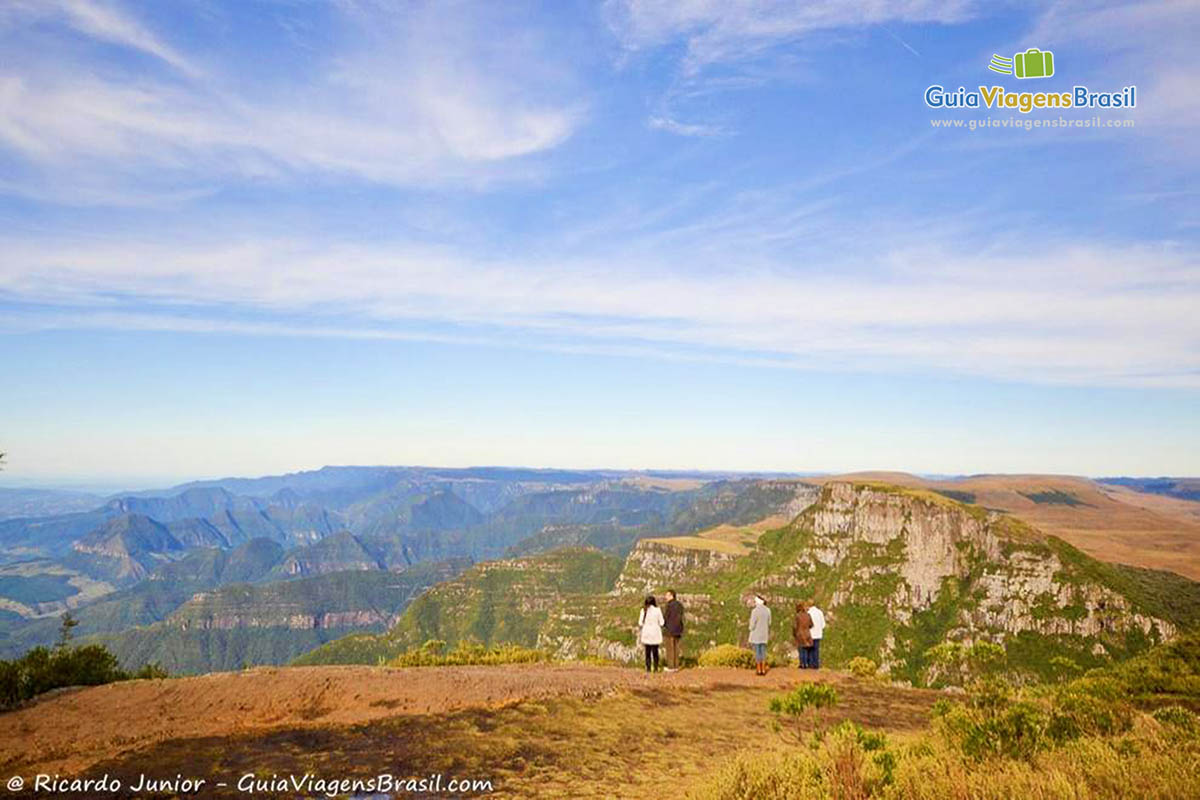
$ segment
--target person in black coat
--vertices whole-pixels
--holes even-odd
[[[684,630],[684,605],[678,600],[675,590],[670,590],[666,593],[669,598],[664,610],[665,623],[664,628],[668,671],[674,671],[678,669],[678,661],[681,654],[681,640]]]

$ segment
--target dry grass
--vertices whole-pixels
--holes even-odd
[[[787,525],[791,520],[783,515],[775,515],[744,526],[737,526],[725,524],[711,528],[690,536],[664,537],[653,538],[649,541],[687,549],[707,550],[735,555],[744,555],[750,552],[763,533]]]
[[[1134,797],[1161,800],[1194,800],[1200,780],[1200,738],[1183,736],[1143,716],[1130,734],[1117,738],[1087,737],[1029,759],[972,760],[927,736],[890,742],[888,750],[894,759],[891,778],[886,780],[875,753],[868,752],[845,737],[831,736],[817,748],[797,748],[786,752],[744,753],[724,763],[709,782],[692,792],[692,800],[1012,800],[1123,800]]]
[[[698,685],[672,686],[666,682],[631,688],[605,688],[590,696],[541,697],[490,708],[473,708],[438,714],[397,716],[356,726],[288,729],[230,736],[176,739],[92,767],[89,772],[127,778],[141,773],[196,775],[225,780],[250,772],[285,775],[313,770],[325,775],[366,776],[382,771],[405,775],[441,772],[449,776],[491,778],[501,797],[646,798],[667,790],[676,795],[704,784],[715,766],[747,747],[784,748],[785,744],[773,731],[768,698],[812,674],[782,668],[761,679],[744,670],[691,670]],[[860,684],[844,676],[823,672],[823,677],[844,687],[842,703],[830,712],[830,721],[849,719],[911,739],[924,724],[937,693]]]

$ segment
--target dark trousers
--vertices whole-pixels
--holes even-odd
[[[665,640],[666,648],[666,656],[667,666],[672,669],[678,669],[678,660],[681,653],[681,636],[668,635]]]
[[[644,644],[645,652],[645,663],[647,671],[659,671],[659,645],[655,644]]]
[[[798,647],[799,663],[801,669],[818,669],[820,665],[819,660],[819,653],[820,639],[814,639],[812,646],[802,647]]]

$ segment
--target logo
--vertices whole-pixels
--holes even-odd
[[[1037,48],[1031,48],[1023,53],[1017,53],[1011,58],[993,54],[988,66],[991,71],[1002,74],[1013,75],[1019,79],[1044,78],[1053,76],[1055,72],[1054,57],[1053,52],[1041,50]]]
[[[1133,109],[1137,107],[1136,85],[1128,85],[1115,90],[1093,91],[1089,86],[1077,84],[1047,91],[1011,91],[1000,85],[980,85],[973,90],[961,85],[953,90],[938,83],[927,87],[924,96],[925,103],[929,108],[971,110],[1013,110],[1023,114],[1038,113],[1063,109]],[[988,64],[989,71],[1022,79],[1050,78],[1056,75],[1055,57],[1053,51],[1030,48],[1023,52],[1015,53],[1011,58],[994,54]]]

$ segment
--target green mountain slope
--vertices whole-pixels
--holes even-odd
[[[426,588],[459,572],[464,565],[456,562],[424,563],[399,572],[371,571],[343,572],[293,580],[264,583],[227,585],[197,594],[160,622],[118,633],[91,637],[109,647],[124,664],[158,663],[173,673],[198,673],[234,669],[248,664],[282,664],[324,643],[357,630],[384,630]]]
[[[148,578],[132,587],[105,595],[96,601],[72,612],[79,624],[75,630],[77,637],[116,633],[132,627],[152,624],[163,619],[197,593],[225,583],[256,581],[262,579],[283,556],[282,545],[267,539],[255,539],[231,551],[212,548],[194,550],[179,561],[163,564]],[[49,645],[57,640],[60,623],[58,615],[31,620],[16,619],[9,623],[11,633],[5,638],[0,638],[0,656],[15,656],[37,645]]]
[[[455,579],[437,585],[416,599],[393,628],[383,635],[356,635],[329,644],[297,659],[296,664],[375,663],[430,640],[477,641],[486,644],[505,642],[541,647],[543,632],[567,621],[581,636],[590,626],[589,618],[579,613],[593,598],[612,589],[622,566],[619,558],[597,550],[571,548],[532,557],[477,564]]]

